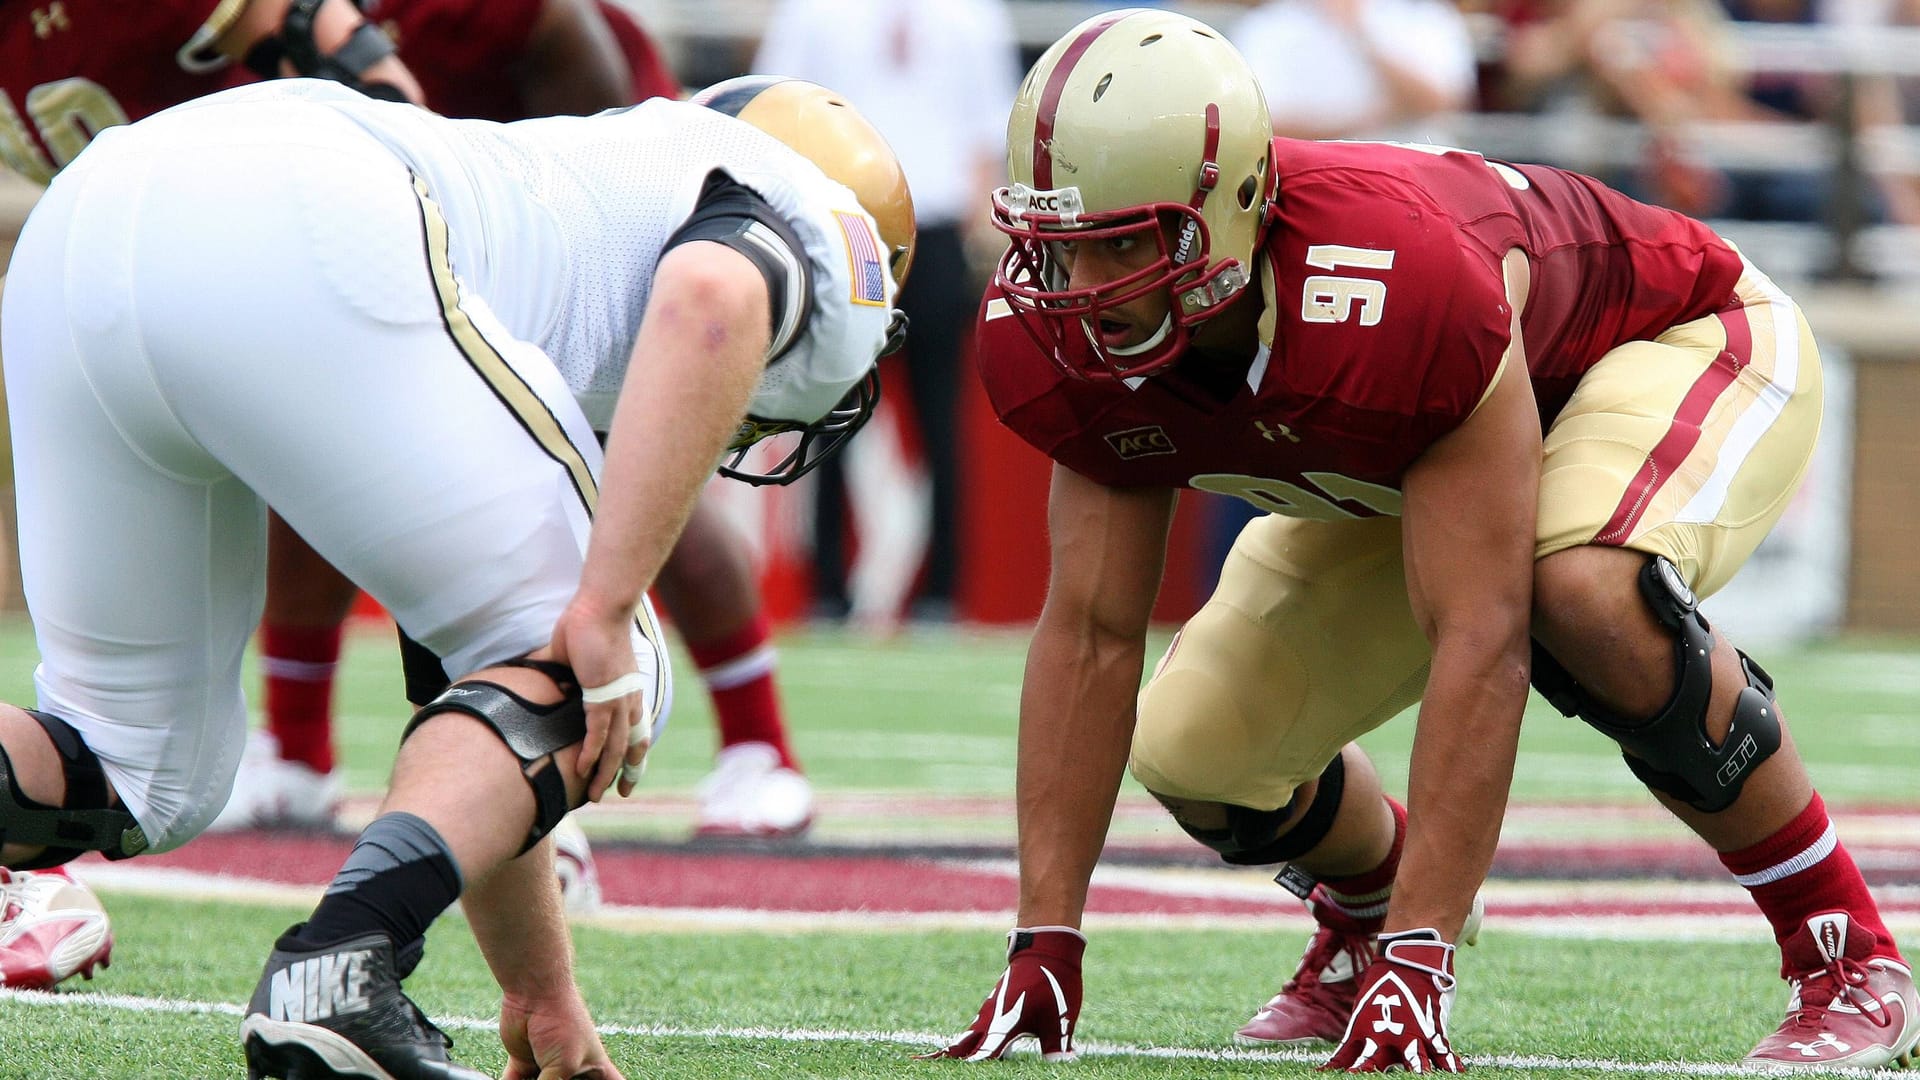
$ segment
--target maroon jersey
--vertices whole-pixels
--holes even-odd
[[[1518,247],[1532,264],[1531,296],[1522,320],[1530,373],[1545,423],[1559,413],[1581,376],[1610,349],[1728,306],[1742,267],[1738,254],[1700,223],[1629,199],[1584,176],[1546,167],[1491,163],[1476,154],[1359,143],[1317,143],[1280,139],[1275,144],[1279,212],[1256,253],[1264,305],[1259,348],[1244,380],[1204,386],[1193,357],[1164,373],[1127,382],[1075,380],[1061,373],[1010,315],[997,288],[988,288],[978,351],[983,383],[1004,424],[1058,462],[1098,482],[1118,486],[1185,486],[1237,495],[1265,509],[1313,518],[1397,514],[1403,473],[1427,448],[1466,421],[1490,388],[1511,335],[1501,260]]]
[[[444,115],[502,121],[522,120],[530,115],[511,73],[527,50],[545,0],[377,0],[368,13],[397,43],[399,55],[419,80],[431,109]],[[598,4],[614,33],[630,71],[636,102],[653,96],[678,96],[680,89],[650,41],[633,18],[609,3]]]
[[[44,184],[77,155],[100,129],[134,120],[227,85],[226,60],[211,47],[245,7],[233,0],[147,0],[138,4],[111,0],[0,0],[0,163]]]

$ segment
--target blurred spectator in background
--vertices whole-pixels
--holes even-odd
[[[1002,244],[988,222],[986,194],[1002,182],[1006,113],[1020,75],[1017,44],[1003,0],[781,0],[773,12],[752,67],[757,73],[789,75],[831,85],[857,107],[891,143],[914,191],[919,246],[900,300],[911,326],[904,375],[929,479],[930,501],[923,581],[909,613],[917,619],[944,620],[951,617],[959,554],[955,505],[960,482],[958,416],[963,350],[989,259],[969,259],[969,246],[997,254]],[[848,494],[845,469],[861,469],[861,462],[842,457],[819,470],[814,530],[814,587],[818,610],[826,616],[850,615],[869,626],[892,624],[914,572],[910,561],[876,589],[849,588],[845,541]],[[897,486],[861,484],[855,498],[880,500],[878,515],[899,515]],[[885,450],[872,438],[849,449],[866,460]],[[861,536],[862,560],[878,546]]]
[[[1808,122],[1830,116],[1834,101],[1831,79],[1799,72],[1749,72],[1734,22],[1815,23],[1814,6],[1801,0],[1513,0],[1492,6],[1506,24],[1503,76],[1493,96],[1498,106],[1535,112],[1591,113],[1636,119],[1648,129],[1637,167],[1624,172],[1603,161],[1573,159],[1568,164],[1591,170],[1640,198],[1695,216],[1778,221],[1819,220],[1827,191],[1819,168],[1717,167],[1700,150],[1702,127],[1715,124]],[[1581,127],[1570,124],[1565,131],[1578,140]]]
[[[1753,119],[1754,110],[1745,93],[1745,77],[1724,11],[1712,0],[1521,0],[1495,6],[1508,25],[1502,80],[1495,93],[1500,106],[1529,112],[1588,113],[1636,118],[1647,127],[1647,140],[1637,173],[1625,173],[1599,162],[1578,162],[1647,200],[1693,215],[1714,215],[1729,198],[1726,174],[1698,159],[1689,146],[1694,126],[1702,122]]]
[[[1229,31],[1229,38],[1251,64],[1266,95],[1277,135],[1294,138],[1442,142],[1452,137],[1445,119],[1469,105],[1474,86],[1474,52],[1468,26],[1458,7],[1449,0],[1270,0],[1258,4]]]
[[[1730,198],[1718,212],[1722,216],[1751,220],[1816,221],[1823,218],[1830,196],[1830,173],[1825,167],[1811,166],[1802,168],[1730,169]],[[1838,81],[1828,73],[1761,70],[1752,71],[1744,81],[1748,112],[1744,119],[1775,122],[1832,121],[1843,102]],[[1737,22],[1810,26],[1826,22],[1813,0],[1720,0],[1731,18]]]
[[[1920,154],[1905,127],[1920,120],[1920,75],[1862,75],[1857,83],[1858,121],[1864,139],[1864,165],[1875,181],[1886,220],[1901,225],[1920,226]],[[1826,9],[1833,22],[1857,33],[1884,36],[1884,31],[1891,30],[1911,36],[1920,36],[1920,0],[1833,0]],[[1920,49],[1908,47],[1905,56],[1920,56]]]

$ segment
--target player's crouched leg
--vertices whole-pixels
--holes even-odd
[[[83,852],[79,847],[50,847],[50,842],[86,843],[89,850],[111,847],[115,854],[133,854],[145,847],[144,833],[121,809],[92,752],[70,725],[49,714],[0,705],[0,842],[13,869],[0,865],[0,987],[46,990],[77,973],[91,979],[96,968],[109,965],[113,943],[109,920],[97,897],[62,865]]]
[[[585,784],[564,759],[586,732],[579,688],[565,666],[539,661],[513,661],[457,682],[419,711],[408,728],[391,792],[379,816],[369,825],[310,918],[280,937],[248,1006],[241,1032],[251,1077],[378,1077],[474,1080],[482,1076],[450,1060],[452,1041],[409,1000],[400,985],[420,960],[426,929],[464,890],[466,882],[489,874],[539,843],[583,796]]]

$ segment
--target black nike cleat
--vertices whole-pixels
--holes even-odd
[[[241,1029],[249,1080],[271,1077],[286,1080],[489,1080],[485,1075],[450,1061],[451,1041],[402,992],[393,946],[384,934],[370,934],[309,952],[275,948],[251,999]]]

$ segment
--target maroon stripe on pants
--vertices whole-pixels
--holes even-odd
[[[1658,491],[1676,471],[1699,442],[1703,424],[1717,398],[1752,360],[1752,333],[1745,307],[1736,306],[1715,315],[1725,329],[1726,347],[1690,387],[1665,434],[1641,466],[1604,527],[1595,536],[1593,543],[1618,546],[1631,534]]]

